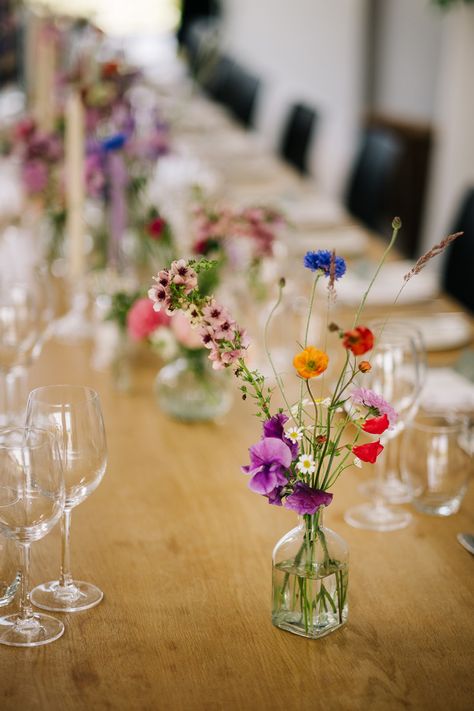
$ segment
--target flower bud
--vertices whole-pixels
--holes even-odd
[[[364,360],[359,363],[358,368],[360,372],[365,373],[371,370],[371,365],[369,361]]]
[[[328,330],[331,332],[335,332],[340,330],[339,326],[336,323],[332,322],[328,325]]]

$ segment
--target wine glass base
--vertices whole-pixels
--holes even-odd
[[[379,496],[386,502],[390,504],[402,504],[411,502],[413,495],[413,491],[403,482],[396,478],[388,478],[385,482],[380,482],[376,479],[371,480],[363,483],[358,487],[358,491],[365,497],[372,500]]]
[[[87,318],[85,314],[79,311],[72,309],[61,318],[57,320],[54,326],[54,334],[56,339],[67,344],[70,343],[74,344],[92,338],[93,332],[93,328],[91,323]]]
[[[398,530],[404,528],[409,525],[412,520],[411,514],[402,510],[396,510],[390,507],[375,505],[371,503],[366,503],[361,505],[354,507],[345,512],[344,516],[345,522],[356,528],[382,532]]]
[[[91,584],[81,581],[73,581],[69,586],[61,586],[59,581],[51,581],[39,585],[32,590],[30,597],[31,601],[35,606],[45,610],[59,612],[73,612],[87,610],[99,604],[103,598],[103,592],[97,587]]]
[[[24,647],[34,647],[50,643],[61,637],[65,629],[63,623],[58,619],[49,615],[35,613],[30,620],[20,620],[17,614],[5,616],[0,618],[0,644],[11,646]]]

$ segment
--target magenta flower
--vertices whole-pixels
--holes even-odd
[[[47,187],[48,181],[48,170],[46,164],[39,160],[32,160],[24,164],[23,171],[23,181],[26,188],[27,192],[31,194],[40,193]]]
[[[292,454],[292,460],[298,455],[298,442],[293,442],[285,436],[284,427],[289,418],[283,413],[279,413],[263,423],[264,437],[273,437],[282,440],[289,447]]]
[[[278,506],[282,506],[282,492],[284,487],[278,486],[266,495],[269,503],[270,504]]]
[[[384,398],[373,391],[365,388],[360,387],[353,390],[350,395],[351,400],[355,404],[363,405],[373,411],[373,414],[377,416],[387,415],[391,427],[395,424],[398,418],[398,414],[391,405],[384,400]]]
[[[293,493],[286,498],[285,507],[295,511],[300,515],[313,515],[322,506],[327,506],[332,502],[333,495],[328,492],[312,488],[302,481],[297,481],[294,487]]]
[[[249,449],[250,457],[250,465],[242,467],[242,472],[252,475],[248,486],[254,491],[260,494],[267,495],[274,491],[277,486],[284,486],[287,482],[286,472],[291,464],[292,458],[290,449],[285,443],[278,439],[268,437],[263,439]]]

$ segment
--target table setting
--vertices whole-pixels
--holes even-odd
[[[472,316],[442,292],[437,265],[462,232],[437,236],[419,258],[407,260],[396,248],[404,217],[393,216],[390,237],[381,239],[312,181],[299,175],[188,82],[178,57],[172,73],[161,78],[131,63],[93,23],[42,15],[35,96],[16,101],[19,110],[0,112],[0,703],[1,709],[262,708],[419,708],[468,708],[464,686],[472,643],[473,455]],[[441,692],[440,667],[449,679]]]

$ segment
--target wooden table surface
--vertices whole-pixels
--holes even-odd
[[[399,532],[376,533],[352,529],[342,520],[345,509],[361,500],[356,486],[370,471],[349,470],[335,487],[335,497],[324,520],[348,541],[351,551],[348,625],[321,640],[306,640],[271,626],[271,552],[276,541],[296,523],[293,513],[268,505],[264,498],[251,494],[239,467],[247,460],[247,448],[261,436],[250,405],[237,400],[231,412],[220,423],[187,425],[170,421],[155,405],[151,388],[157,367],[150,362],[135,370],[134,388],[127,394],[115,391],[110,376],[90,367],[90,347],[49,343],[31,372],[31,386],[64,382],[92,385],[99,391],[103,406],[109,445],[109,466],[100,488],[73,513],[72,556],[74,576],[98,584],[105,592],[104,602],[90,611],[64,615],[67,630],[61,640],[37,649],[0,648],[0,707],[1,711],[200,710],[350,710],[435,709],[463,711],[473,707],[474,619],[473,613],[474,559],[456,541],[457,531],[474,531],[472,489],[468,492],[460,513],[445,520],[416,514],[411,526]],[[56,577],[59,566],[59,528],[32,547],[32,584]]]
[[[185,425],[170,421],[157,408],[152,397],[153,365],[136,369],[134,389],[129,395],[114,391],[109,376],[91,371],[89,349],[49,343],[31,374],[32,385],[60,382],[87,383],[100,391],[109,442],[109,467],[100,488],[73,513],[72,556],[74,575],[97,584],[106,592],[103,603],[88,612],[64,615],[67,630],[61,640],[37,649],[0,648],[0,707],[3,711],[101,709],[332,709],[468,709],[472,701],[474,634],[473,608],[474,560],[456,541],[457,531],[474,531],[472,512],[474,491],[468,492],[460,513],[445,520],[415,514],[412,526],[399,532],[375,533],[352,529],[343,522],[343,510],[361,498],[356,491],[360,470],[351,471],[336,484],[334,501],[325,518],[349,543],[351,550],[349,623],[322,640],[307,640],[273,628],[270,621],[271,589],[271,550],[277,539],[294,525],[293,513],[272,507],[247,489],[247,479],[238,471],[249,445],[259,437],[259,428],[246,403],[237,400],[232,411],[218,424]],[[59,563],[59,532],[56,528],[47,538],[33,545],[33,584],[56,576]]]

